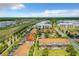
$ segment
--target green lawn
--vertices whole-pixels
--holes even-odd
[[[47,55],[52,56],[67,56],[69,54],[64,50],[49,50],[49,54]]]
[[[79,51],[77,51],[77,55],[75,56],[79,56]]]
[[[64,50],[49,50],[48,56],[68,56],[70,54]],[[41,49],[42,50],[38,50],[34,51],[37,52],[33,55],[36,56],[42,56],[42,54],[43,50]]]

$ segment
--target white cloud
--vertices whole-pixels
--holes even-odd
[[[15,10],[20,9],[22,9],[26,7],[22,4],[16,4],[12,6],[11,9]]]
[[[6,14],[8,13],[2,12],[0,14],[1,14],[0,17],[3,17],[1,16],[6,17],[11,17],[9,16],[14,17],[79,17],[79,9],[71,9],[67,10],[45,10],[41,12],[38,12],[34,13],[36,12],[28,13],[27,15],[27,12],[23,13],[20,12],[20,13]],[[18,8],[13,8],[15,10]],[[30,10],[30,12],[31,12],[31,11]]]
[[[0,9],[4,9],[8,8],[14,10],[22,9],[26,7],[22,4],[20,3],[0,3]]]
[[[69,10],[46,10],[42,12],[38,13],[32,13],[28,15],[24,15],[27,17],[79,17],[79,10],[74,10],[76,9],[72,10],[71,9]]]

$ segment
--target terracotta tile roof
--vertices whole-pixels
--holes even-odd
[[[28,35],[26,38],[28,41],[34,41],[35,39],[36,29],[33,29]]]
[[[32,33],[36,33],[36,29],[34,29],[30,32]]]
[[[68,43],[69,43],[69,40],[65,38],[42,38],[44,39],[39,39],[40,44],[41,43],[45,43],[56,42]]]

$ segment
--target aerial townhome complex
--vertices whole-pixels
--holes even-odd
[[[34,4],[36,3],[30,4],[32,3],[24,4],[26,3],[20,4],[22,3],[18,4],[8,4],[6,3],[2,4],[4,3],[0,4],[0,10],[1,8],[0,13],[0,56],[79,56],[79,10],[77,10],[77,8],[79,9],[79,4],[61,4],[57,3],[59,4],[56,3],[54,4],[50,3],[52,4],[47,3],[45,4],[41,3],[40,5],[40,3]],[[4,6],[7,8],[2,8]],[[19,8],[22,7],[23,9]],[[12,6],[13,8],[10,7]]]

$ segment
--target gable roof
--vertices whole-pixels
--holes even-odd
[[[56,42],[60,43],[59,42],[65,43],[69,43],[69,40],[65,38],[42,38],[44,39],[39,39],[39,42],[42,43],[47,43]]]

